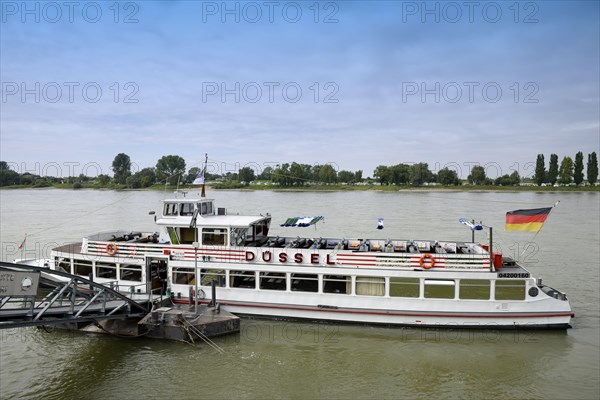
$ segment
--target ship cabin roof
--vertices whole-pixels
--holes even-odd
[[[262,220],[269,218],[268,216],[256,215],[258,216],[227,215],[227,209],[215,207],[214,199],[185,199],[171,199],[163,201],[162,215],[156,219],[156,224],[166,226],[191,226],[196,213],[196,226],[201,227],[248,227]]]

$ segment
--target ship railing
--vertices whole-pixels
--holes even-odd
[[[433,269],[489,269],[490,265],[490,260],[489,255],[483,254],[447,254],[425,253],[414,253],[410,254],[402,253],[376,253],[375,257],[372,253],[365,254],[357,253],[338,253],[335,257],[336,263],[344,265],[363,265],[379,267],[394,267],[417,268],[422,268],[426,265],[430,265],[433,259]],[[423,259],[423,254],[429,254],[432,256],[428,259]]]
[[[379,251],[364,252],[358,251],[350,252],[346,250],[332,249],[332,261],[342,265],[354,265],[358,263],[378,267],[394,267],[417,268],[423,267],[422,256],[429,253],[434,260],[433,268],[438,269],[442,268],[453,269],[490,269],[490,257],[488,252],[475,252],[468,254],[454,253],[408,252],[393,252]],[[119,257],[123,259],[143,258],[145,256],[161,256],[168,255],[178,260],[189,259],[194,260],[194,249],[189,245],[172,245],[130,242],[117,242],[115,247],[109,249],[108,244],[113,242],[88,241],[87,253],[91,255]],[[256,248],[245,247],[217,248],[208,247],[200,249],[198,255],[203,261],[234,263],[245,262],[246,251],[251,251]],[[309,253],[315,249],[294,249],[294,251]],[[273,257],[277,260],[277,247],[268,251],[275,251]],[[288,251],[291,249],[283,248],[279,251]]]
[[[87,253],[92,255],[105,256],[120,256],[126,258],[133,258],[142,257],[145,255],[163,255],[164,245],[162,245],[151,243],[127,242],[116,242],[94,241],[89,240],[87,243]],[[110,249],[108,245],[110,243],[114,243],[116,246]],[[112,249],[114,249],[114,253],[111,254]]]
[[[109,287],[111,289],[124,294],[127,293],[127,297],[133,300],[139,301],[140,300],[152,300],[153,291],[149,292],[146,291],[147,287],[147,283],[135,284],[135,285],[119,283],[119,281],[110,281],[108,282],[102,282],[101,285]]]

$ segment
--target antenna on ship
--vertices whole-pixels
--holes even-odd
[[[206,196],[205,188],[206,174],[206,169],[208,157],[207,153],[205,153],[205,161],[204,166],[202,172],[202,183],[201,194],[201,198],[205,198]]]
[[[495,271],[494,261],[493,244],[493,227],[485,225],[480,221],[477,225],[474,219],[470,220],[464,218],[460,218],[459,222],[467,226],[471,229],[471,238],[473,243],[475,243],[475,231],[481,230],[485,227],[489,229],[489,237],[488,252],[490,256],[490,271]]]

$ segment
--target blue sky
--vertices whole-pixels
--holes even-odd
[[[225,172],[247,164],[261,166],[294,161],[310,164],[333,163],[340,169],[361,170],[369,177],[378,164],[427,162],[433,171],[445,166],[460,169],[464,177],[475,163],[486,165],[490,176],[517,170],[524,176],[531,175],[537,153],[574,156],[577,151],[600,151],[599,2],[474,2],[471,9],[462,2],[384,2],[372,1],[304,2],[239,2],[149,1],[127,2],[76,2],[71,10],[61,2],[19,2],[1,1],[0,76],[2,83],[0,157],[22,172],[69,171],[94,175],[98,168],[111,175],[110,164],[117,153],[125,151],[139,168],[153,166],[162,155],[175,154],[184,157],[189,167],[199,164],[207,152],[213,168]]]

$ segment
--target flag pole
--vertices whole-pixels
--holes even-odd
[[[203,174],[203,179],[201,191],[201,198],[205,198],[206,196],[205,188],[206,176],[206,169],[208,156],[206,152],[205,154],[205,161],[202,174]]]
[[[542,225],[538,231],[535,234],[531,240],[532,243],[536,241],[535,240],[537,236],[545,224],[542,224]],[[557,200],[555,204],[552,207],[549,213],[548,214],[548,219],[554,209],[560,202],[560,200]],[[519,261],[527,249],[525,247],[519,257]]]
[[[25,246],[26,244],[27,235],[25,232],[25,236],[24,239],[19,247],[19,248],[21,251],[21,259],[23,259],[23,255]]]

